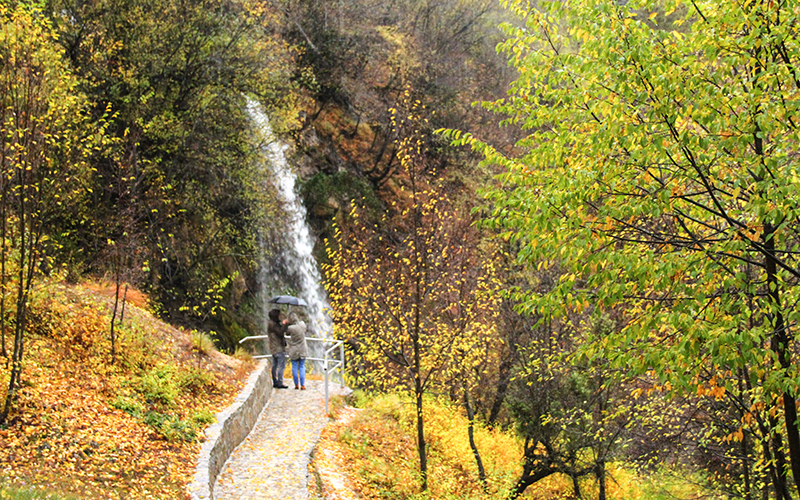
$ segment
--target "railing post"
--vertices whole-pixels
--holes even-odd
[[[341,388],[344,388],[344,377],[345,365],[344,346],[344,342],[342,341],[339,346],[340,360],[340,364],[339,366],[341,382],[340,383]]]
[[[329,414],[329,390],[328,385],[329,381],[328,362],[328,352],[329,351],[325,350],[323,365],[324,375],[324,384],[325,400],[325,404],[326,414]]]

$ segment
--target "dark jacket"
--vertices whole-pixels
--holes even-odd
[[[282,353],[286,352],[287,343],[285,337],[284,337],[286,329],[284,326],[269,319],[267,327],[268,343],[270,354]]]

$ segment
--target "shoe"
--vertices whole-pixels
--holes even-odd
[[[288,387],[289,386],[281,385],[277,385],[273,387],[276,389],[287,389]]]
[[[298,390],[299,388],[299,386],[297,385],[294,386],[295,390]]]
[[[306,390],[306,388],[304,385],[299,388],[302,390]]]

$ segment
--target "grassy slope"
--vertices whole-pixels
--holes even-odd
[[[485,492],[478,479],[477,467],[467,440],[467,419],[458,408],[429,399],[426,403],[426,434],[429,447],[429,491],[425,493],[419,491],[418,461],[415,444],[414,407],[411,401],[390,395],[368,398],[357,403],[363,408],[357,410],[350,407],[335,410],[337,421],[324,430],[312,463],[317,485],[314,498],[326,498],[325,493],[339,499],[387,499],[398,500],[449,499],[456,500],[503,499],[521,472],[520,460],[522,455],[522,444],[509,432],[477,426],[475,439],[487,472],[487,487]],[[702,490],[694,481],[695,477],[682,471],[663,469],[651,473],[638,472],[621,464],[611,464],[608,470],[612,478],[607,484],[609,500],[719,499],[723,497]],[[574,499],[571,481],[563,475],[553,475],[528,488],[523,498],[539,500]],[[598,498],[595,481],[587,478],[580,482],[585,499]]]
[[[118,329],[117,360],[111,364],[109,330],[113,290],[107,283],[72,286],[51,282],[35,292],[31,305],[32,324],[27,339],[22,389],[7,426],[0,428],[0,484],[28,488],[32,485],[84,498],[183,498],[185,484],[190,480],[200,446],[201,429],[213,421],[213,414],[230,405],[254,364],[211,351],[188,332],[168,326],[154,318],[141,295],[130,290],[123,323]],[[8,369],[0,364],[0,395],[4,401],[8,380]]]

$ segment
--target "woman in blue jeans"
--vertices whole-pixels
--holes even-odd
[[[308,349],[305,337],[306,331],[306,325],[293,311],[289,315],[289,323],[286,330],[290,337],[287,349],[289,357],[292,363],[292,373],[295,389],[305,390],[305,360],[308,356]]]

